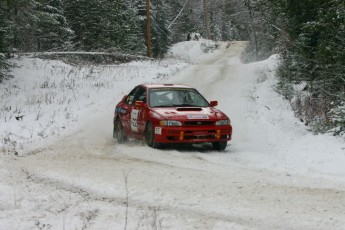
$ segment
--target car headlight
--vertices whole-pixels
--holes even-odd
[[[170,120],[163,120],[165,121],[160,121],[160,126],[182,126],[182,123],[180,121]]]
[[[220,120],[215,123],[216,126],[220,126],[229,125],[231,124],[230,119],[225,119],[227,120]]]

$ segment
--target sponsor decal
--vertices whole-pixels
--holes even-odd
[[[187,115],[187,118],[190,119],[208,119],[210,118],[206,115]]]
[[[137,122],[139,111],[140,110],[137,110],[133,109],[131,113],[131,127],[132,131],[137,132],[138,132],[138,127]]]
[[[162,128],[160,127],[155,127],[155,134],[161,135],[162,133]]]

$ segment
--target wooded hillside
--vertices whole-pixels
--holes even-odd
[[[173,0],[150,0],[150,23],[152,53],[155,58],[163,57],[173,43],[187,40],[189,33],[198,33],[204,38],[220,41],[249,40],[250,44],[244,61],[262,60],[276,53],[280,54],[282,59],[278,74],[280,80],[278,90],[289,100],[296,114],[305,124],[311,126],[316,132],[330,132],[345,136],[345,0]],[[6,79],[11,67],[8,60],[13,53],[28,52],[59,51],[103,51],[112,50],[123,54],[146,55],[147,44],[146,37],[146,0],[140,0],[19,0],[0,0],[0,81]]]

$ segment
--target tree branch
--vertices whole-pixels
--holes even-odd
[[[189,0],[186,0],[186,1],[181,9],[178,14],[174,19],[170,25],[169,24],[168,29],[170,29],[170,28],[181,14],[182,12],[185,8],[185,7]]]

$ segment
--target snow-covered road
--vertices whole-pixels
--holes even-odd
[[[345,229],[345,184],[342,179],[343,171],[333,162],[319,154],[325,149],[324,144],[335,142],[335,146],[328,148],[330,156],[336,155],[338,160],[342,158],[341,143],[332,139],[322,144],[317,142],[319,137],[310,135],[288,111],[288,105],[273,92],[261,91],[265,83],[269,84],[272,61],[242,65],[239,58],[245,46],[244,42],[233,43],[222,51],[202,58],[169,81],[194,86],[210,100],[218,99],[220,109],[230,115],[234,129],[234,136],[226,151],[222,153],[210,151],[206,146],[197,146],[190,148],[156,150],[148,147],[141,142],[131,140],[125,144],[117,144],[112,138],[112,121],[113,105],[96,111],[72,134],[60,137],[52,144],[32,151],[24,157],[4,157],[0,164],[0,180],[5,182],[0,190],[7,192],[0,195],[0,229],[171,229]],[[312,163],[319,157],[325,160],[319,163],[320,171]],[[318,155],[309,161],[307,156],[315,149]],[[329,165],[335,166],[332,172]]]

